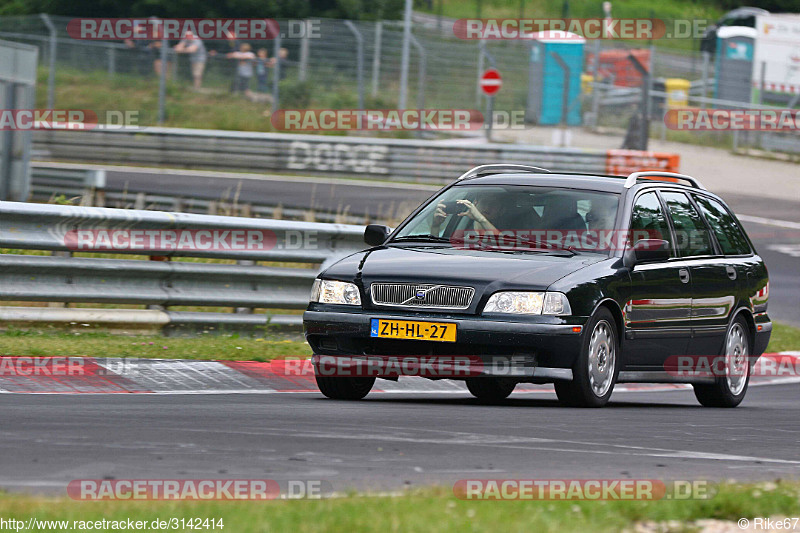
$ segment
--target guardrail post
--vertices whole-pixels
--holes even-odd
[[[68,308],[70,303],[65,302],[48,302],[46,307],[53,308]],[[71,252],[67,251],[53,251],[50,256],[57,257],[72,257],[75,255]]]
[[[96,170],[89,170],[86,177],[86,183],[87,195],[90,200],[90,205],[101,207],[105,205],[106,172],[105,169],[98,169]]]
[[[357,49],[357,72],[358,94],[358,105],[359,109],[364,109],[364,94],[363,71],[363,57],[364,41],[362,33],[358,29],[353,22],[349,20],[345,20],[344,23],[356,39]]]
[[[57,32],[55,26],[48,15],[43,13],[40,16],[47,27],[49,32],[49,69],[48,78],[47,101],[47,105],[48,109],[54,109],[55,74],[56,64]]]
[[[377,21],[375,27],[375,37],[373,54],[372,77],[372,89],[371,93],[373,98],[377,97],[381,64],[382,31],[383,26],[382,21]]]
[[[249,307],[237,307],[233,309],[235,314],[254,314],[254,309]],[[235,263],[238,265],[248,266],[252,266],[256,264],[256,262],[251,260],[239,260]]]

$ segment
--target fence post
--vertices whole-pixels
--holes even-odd
[[[116,50],[112,43],[108,47],[108,72],[111,77],[115,74],[116,59],[115,54],[116,56]]]
[[[554,51],[549,52],[562,69],[564,74],[563,84],[562,105],[562,110],[560,122],[561,131],[560,146],[566,146],[567,142],[567,127],[569,107],[570,72],[570,68],[560,55]]]
[[[408,75],[409,63],[411,28],[411,16],[413,0],[405,0],[405,5],[401,62],[400,83],[398,105],[399,109],[406,109]]]
[[[159,84],[158,103],[158,125],[164,124],[165,116],[166,81],[167,70],[168,66],[167,61],[167,50],[168,42],[166,38],[166,34],[162,26],[161,31],[162,34],[161,39],[160,62]]]
[[[357,72],[358,94],[358,105],[359,109],[364,109],[364,94],[363,71],[363,57],[364,41],[362,33],[358,29],[353,22],[349,20],[345,20],[344,23],[354,36],[356,38],[357,48]]]
[[[594,39],[594,59],[592,67],[592,95],[590,127],[597,127],[599,120],[599,108],[600,90],[598,78],[601,48],[601,43],[600,39]]]
[[[280,104],[279,100],[280,96],[279,91],[279,83],[281,75],[281,65],[280,56],[281,40],[280,29],[276,33],[274,40],[274,44],[273,57],[276,58],[273,76],[272,99],[273,97],[272,111],[274,112],[278,109]]]
[[[373,98],[377,97],[378,92],[379,78],[381,63],[382,30],[383,26],[382,21],[376,21],[373,57],[372,80],[372,91],[371,93]]]
[[[708,71],[710,55],[708,51],[703,51],[702,56],[702,97],[706,98],[708,93],[707,89],[708,81]],[[704,99],[701,103],[701,108],[706,108],[706,103]]]
[[[487,112],[484,121],[485,134],[487,142],[491,142],[491,138],[494,116],[494,95],[486,96],[487,108]],[[494,57],[486,48],[482,40],[479,49],[479,64],[478,79],[476,85],[476,90],[480,94],[482,91],[480,87],[480,80],[482,76],[482,70],[484,55],[488,60],[491,68],[496,68],[496,61]]]
[[[49,66],[48,81],[47,104],[48,109],[54,109],[55,72],[56,65],[57,31],[48,14],[40,14],[40,16],[47,27],[49,32]]]
[[[641,119],[640,128],[640,136],[638,144],[634,149],[647,150],[649,133],[649,100],[650,86],[652,77],[651,72],[653,65],[651,55],[651,62],[650,69],[645,68],[643,64],[631,53],[628,53],[628,59],[642,76],[642,84],[640,108]]]
[[[14,136],[14,130],[5,130],[0,136],[0,200],[15,200],[10,197],[12,186],[12,167]],[[17,106],[15,97],[16,93],[15,88],[17,84],[10,82],[0,84],[5,90],[5,96],[4,109],[15,109]]]
[[[300,56],[298,74],[298,81],[305,81],[307,74],[307,68],[309,53],[309,37],[310,21],[306,20],[304,22],[304,30],[300,45]]]
[[[418,109],[424,109],[425,105],[425,90],[426,86],[425,81],[427,61],[427,55],[424,48],[415,36],[411,35],[411,42],[419,54],[418,79],[418,86],[417,103]]]
[[[480,40],[478,44],[478,53],[477,70],[475,92],[476,102],[476,106],[480,106],[481,91],[480,84],[480,80],[483,73],[484,67],[485,43],[483,40]]]
[[[761,65],[760,74],[760,89],[759,93],[758,102],[759,106],[763,105],[764,96],[766,85],[766,61],[762,61]],[[763,146],[763,132],[759,131],[753,136],[758,138],[758,144]],[[750,141],[750,133],[745,134],[747,140]]]

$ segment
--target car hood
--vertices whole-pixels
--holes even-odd
[[[608,257],[600,254],[582,254],[571,256],[549,253],[506,253],[435,246],[425,247],[390,246],[377,248],[357,253],[343,259],[326,270],[323,275],[328,279],[350,280],[360,279],[366,290],[373,282],[404,282],[426,284],[442,284],[473,287],[477,290],[473,305],[481,299],[482,294],[503,290],[543,290],[562,277]]]

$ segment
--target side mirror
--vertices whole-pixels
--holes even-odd
[[[669,242],[661,239],[642,239],[637,241],[634,245],[626,250],[623,257],[623,264],[627,267],[631,268],[637,264],[647,262],[664,261],[670,258]]]
[[[364,234],[364,242],[370,246],[378,246],[383,244],[386,240],[391,230],[387,226],[375,224],[371,224],[366,226]]]

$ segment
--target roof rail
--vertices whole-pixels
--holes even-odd
[[[498,174],[508,172],[517,172],[542,173],[551,173],[548,169],[528,165],[514,164],[488,164],[474,167],[460,176],[457,180],[463,180],[472,178],[481,175],[485,175]]]
[[[631,173],[626,179],[624,187],[627,188],[634,186],[639,178],[650,176],[657,177],[663,177],[681,179],[689,182],[694,187],[703,190],[707,190],[700,181],[693,177],[683,174],[660,171],[642,171]]]

